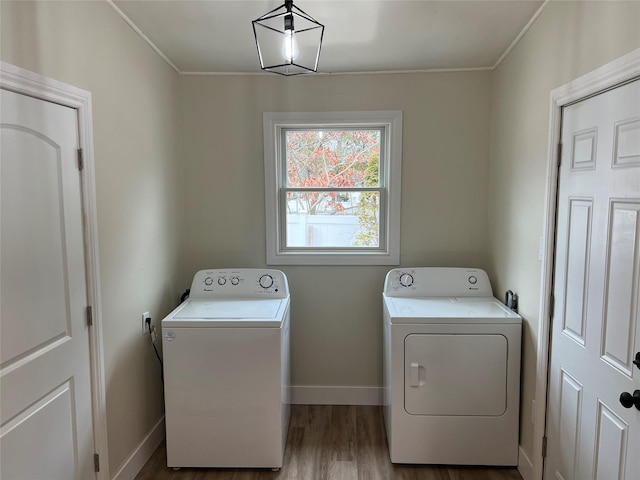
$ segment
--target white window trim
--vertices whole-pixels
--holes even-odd
[[[263,119],[265,181],[266,230],[266,256],[268,265],[398,265],[400,260],[400,224],[402,141],[402,111],[367,111],[363,112],[320,112],[294,113],[264,112]],[[278,193],[282,176],[279,167],[280,132],[281,128],[320,127],[352,126],[365,127],[369,125],[382,126],[387,133],[383,146],[385,153],[382,157],[386,168],[388,200],[386,218],[380,218],[380,226],[386,225],[385,249],[373,252],[370,250],[356,251],[352,249],[338,251],[331,249],[310,252],[291,249],[285,249],[281,247],[280,211]]]

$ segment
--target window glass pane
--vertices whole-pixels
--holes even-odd
[[[286,178],[286,187],[309,188],[379,187],[379,181],[381,129],[355,130],[343,129],[335,130],[331,129],[307,130],[285,130]]]
[[[341,192],[311,191],[288,191],[286,195],[286,247],[306,247],[353,248],[364,247],[375,248],[379,246],[380,193],[376,191]]]

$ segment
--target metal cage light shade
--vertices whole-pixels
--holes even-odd
[[[285,0],[284,4],[270,11],[252,22],[255,40],[262,70],[268,71],[287,76],[316,72],[318,64],[324,30],[324,26],[302,10],[293,5],[293,0]]]

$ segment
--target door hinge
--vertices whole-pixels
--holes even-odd
[[[558,143],[557,148],[557,156],[558,160],[557,162],[557,166],[560,167],[562,158],[562,143]]]
[[[84,165],[83,150],[84,149],[81,148],[77,149],[78,169],[83,171]]]
[[[86,308],[86,313],[88,327],[93,325],[93,323],[92,306],[87,306]]]
[[[542,440],[542,457],[545,458],[546,458],[547,452],[547,438],[545,435]]]
[[[94,471],[99,473],[100,469],[99,454],[95,453],[94,454]]]

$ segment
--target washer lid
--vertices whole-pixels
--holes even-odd
[[[509,309],[496,299],[492,297],[438,297],[412,298],[390,297],[383,295],[386,307],[389,313],[391,323],[415,324],[452,323],[521,323],[521,317]]]
[[[288,299],[266,299],[262,300],[244,299],[222,299],[218,300],[189,300],[162,321],[162,327],[280,327],[288,304]]]

